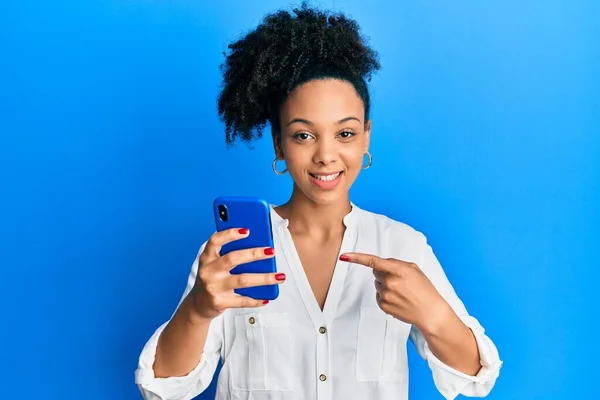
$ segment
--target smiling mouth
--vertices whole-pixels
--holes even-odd
[[[316,174],[310,173],[308,174],[319,181],[328,182],[332,181],[338,178],[343,172],[343,171],[331,174]]]

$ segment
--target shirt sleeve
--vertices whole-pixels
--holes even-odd
[[[447,278],[431,247],[424,236],[420,234],[424,251],[423,256],[418,264],[419,266],[460,318],[472,331],[476,340],[480,356],[481,369],[476,376],[470,376],[450,367],[439,360],[430,349],[421,332],[415,326],[411,328],[410,338],[421,357],[427,361],[432,373],[435,385],[439,392],[447,399],[453,399],[460,395],[471,397],[484,397],[488,395],[494,386],[502,365],[497,348],[492,341],[485,333],[484,329],[477,319],[469,315],[465,307]]]
[[[221,315],[213,320],[210,325],[203,353],[197,366],[186,376],[178,377],[159,378],[155,377],[153,366],[159,337],[168,323],[166,322],[158,328],[146,343],[141,353],[135,373],[135,382],[140,390],[144,400],[185,400],[192,399],[205,390],[211,383],[220,358],[220,352],[223,340],[223,316]],[[191,290],[195,282],[199,264],[199,256],[206,245],[203,244],[193,264],[184,293],[179,303],[178,307]]]

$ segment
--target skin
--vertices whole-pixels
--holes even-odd
[[[362,168],[364,154],[369,150],[371,121],[364,121],[364,107],[351,84],[338,80],[329,79],[309,82],[294,90],[282,106],[280,115],[281,129],[273,132],[274,149],[278,158],[284,159],[294,183],[290,200],[275,210],[283,217],[289,220],[289,229],[302,264],[318,304],[323,309],[345,229],[342,221],[344,216],[350,212],[349,190]],[[312,183],[309,173],[323,174],[342,171],[341,180],[334,190],[323,190]]]
[[[280,216],[289,220],[289,229],[317,302],[323,308],[341,241],[345,230],[343,219],[350,211],[349,190],[362,168],[364,155],[368,150],[370,142],[371,121],[365,121],[364,105],[351,84],[337,79],[324,79],[311,81],[295,89],[282,105],[280,112],[281,127],[273,131],[274,148],[277,158],[284,160],[294,183],[290,200],[275,210]],[[272,256],[265,254],[264,249],[252,249],[233,252],[223,258],[218,256],[221,245],[248,235],[234,229],[212,235],[200,259],[201,267],[193,288],[166,327],[159,340],[154,368],[156,377],[185,376],[200,362],[210,322],[227,308],[262,307],[262,302],[236,295],[233,288],[282,283],[274,274],[256,274],[238,277],[229,275],[229,271],[238,264]],[[475,375],[481,367],[475,338],[470,330],[458,317],[428,279],[415,264],[393,259],[384,259],[368,254],[348,253],[339,258],[373,269],[378,304],[383,311],[420,329],[432,352],[444,363],[468,375]],[[342,171],[340,183],[332,190],[321,190],[311,182],[309,173],[321,174]],[[330,260],[328,267],[315,259],[314,254],[318,254],[321,260]]]

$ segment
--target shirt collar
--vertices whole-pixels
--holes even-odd
[[[346,228],[354,227],[357,222],[358,218],[358,214],[360,213],[360,209],[355,204],[351,202],[351,211],[343,217],[343,222]],[[270,206],[271,222],[273,226],[280,226],[284,228],[288,228],[289,224],[289,220],[281,217],[275,210],[275,206],[271,204]]]

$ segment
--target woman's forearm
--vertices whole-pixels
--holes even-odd
[[[445,364],[461,372],[470,376],[475,376],[481,368],[479,351],[476,340],[470,328],[466,326],[448,304],[427,324],[419,329],[423,335],[430,349],[437,358]]]
[[[196,367],[200,360],[203,352],[211,321],[200,317],[193,311],[191,298],[188,294],[176,312],[159,337],[154,366],[155,377],[160,378],[184,376],[188,374]]]

